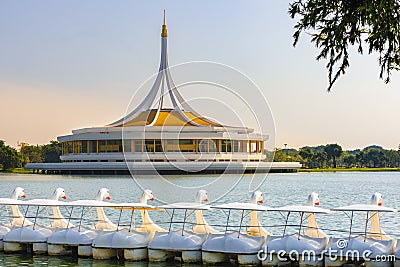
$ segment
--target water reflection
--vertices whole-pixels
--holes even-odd
[[[179,261],[169,262],[152,263],[146,262],[133,262],[113,260],[97,260],[77,258],[65,257],[59,257],[40,255],[14,254],[5,254],[0,251],[0,266],[5,267],[11,267],[15,266],[18,267],[22,266],[33,267],[42,267],[44,266],[51,267],[55,266],[60,267],[108,267],[118,266],[133,267],[164,267],[174,265],[189,266],[188,264],[181,264]],[[199,267],[204,265],[198,264],[191,264],[190,263],[190,267]],[[220,265],[213,265],[216,266],[222,266]]]

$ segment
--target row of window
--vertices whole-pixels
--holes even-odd
[[[116,161],[108,160],[66,160],[62,162],[177,162],[176,160],[162,159],[152,159],[148,160],[114,160]],[[238,160],[233,159],[232,160],[228,159],[213,159],[211,160],[190,160],[188,161],[208,162],[238,162]],[[248,160],[239,160],[241,162],[258,162],[261,160],[257,159],[252,159]]]
[[[220,140],[202,139],[204,140],[194,139],[168,140],[151,139],[146,139],[142,140],[81,140],[62,142],[62,155],[72,154],[109,153],[115,152],[126,153],[147,153],[174,152],[209,153],[233,153],[237,152],[244,153],[263,153],[263,141],[230,140],[224,139]]]

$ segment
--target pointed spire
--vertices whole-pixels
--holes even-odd
[[[162,27],[162,30],[161,37],[168,37],[168,33],[166,23],[166,12],[164,8],[164,19]]]

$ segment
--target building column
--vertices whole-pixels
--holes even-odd
[[[256,154],[259,154],[259,141],[256,141]]]
[[[252,141],[250,140],[248,142],[249,152],[250,156],[252,153]]]

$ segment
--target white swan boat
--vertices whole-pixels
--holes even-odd
[[[151,190],[144,190],[139,203],[122,203],[116,204],[114,208],[120,211],[119,219],[121,217],[122,211],[126,210],[130,212],[130,222],[128,228],[120,229],[120,220],[118,220],[118,227],[116,231],[97,236],[92,242],[93,256],[94,259],[109,259],[117,256],[119,251],[123,251],[123,259],[133,261],[147,260],[148,257],[147,248],[149,242],[153,237],[155,232],[165,232],[165,230],[152,221],[148,213],[149,210],[155,210],[155,208],[147,204],[147,200],[154,200]],[[134,211],[138,209],[141,213],[142,219],[142,225],[139,227],[132,226],[131,222],[135,221],[134,216]]]
[[[11,222],[7,224],[0,224],[0,251],[4,251],[4,244],[3,240],[5,235],[9,232],[12,227]],[[23,201],[9,198],[0,198],[0,206],[2,206],[6,211],[6,207],[9,205],[14,205],[14,206],[18,205],[23,204]],[[7,215],[6,215],[5,217],[11,217]],[[13,215],[12,218],[14,217]]]
[[[10,228],[4,225],[0,224],[0,251],[3,251],[4,249],[3,239],[5,234],[7,234],[10,230]],[[1,204],[1,199],[0,202]]]
[[[393,263],[393,267],[400,267],[400,240],[398,239],[396,243],[396,246],[394,250],[394,254],[393,252],[395,258]]]
[[[202,247],[202,253],[203,263],[212,264],[227,262],[230,257],[234,256],[239,264],[252,265],[259,264],[258,253],[261,249],[265,241],[265,237],[270,233],[259,223],[257,212],[261,211],[265,212],[273,209],[263,206],[255,204],[258,203],[262,203],[262,197],[261,192],[257,191],[255,196],[254,192],[250,203],[232,203],[214,206],[211,207],[214,209],[219,209],[227,212],[227,219],[225,227],[225,233],[217,234],[210,234]],[[236,230],[231,231],[230,228],[231,213],[236,211],[240,213],[240,223]],[[246,224],[245,219],[250,215],[250,225]],[[257,195],[259,196],[257,201]]]
[[[80,200],[69,202],[67,205],[71,207],[71,211],[69,221],[71,220],[72,210],[77,208],[81,210],[78,220],[79,225],[73,228],[59,229],[49,236],[47,241],[48,245],[48,251],[49,255],[59,255],[75,253],[83,257],[93,257],[92,242],[97,236],[105,231],[114,231],[118,228],[114,223],[109,220],[104,211],[105,207],[111,208],[115,207],[115,203],[103,202],[103,199],[111,200],[109,190],[105,188],[101,188],[98,192],[95,200]],[[87,212],[93,208],[95,208],[97,212],[97,219],[93,229],[87,227],[82,224],[86,211]]]
[[[285,225],[282,236],[269,236],[263,249],[262,266],[277,266],[283,262],[298,261],[299,266],[323,266],[324,262],[323,257],[324,250],[328,242],[329,238],[317,225],[315,214],[327,214],[332,212],[330,210],[317,207],[319,204],[319,195],[313,192],[309,195],[306,206],[287,206],[273,209],[280,212],[285,219]],[[291,214],[298,214],[299,218],[298,231],[295,233],[287,234],[288,221]],[[307,226],[303,225],[305,220],[307,220]],[[310,255],[309,251],[312,251],[312,255]]]
[[[353,205],[335,208],[331,210],[344,212],[350,220],[349,238],[332,238],[329,243],[327,249],[327,254],[325,258],[325,266],[340,266],[348,262],[354,262],[365,261],[365,266],[392,266],[392,261],[381,261],[380,258],[393,255],[393,250],[396,244],[396,240],[387,235],[380,227],[380,218],[379,213],[386,212],[396,212],[396,209],[385,207],[382,206],[382,197],[380,193],[376,193],[372,196],[370,205]],[[366,219],[364,225],[364,232],[355,234],[352,230],[353,226],[354,214],[356,212],[362,212],[366,214]],[[368,222],[371,226],[368,233]]]
[[[13,192],[8,202],[11,207],[13,215],[13,219],[10,224],[11,228],[3,237],[3,241],[4,251],[9,253],[12,252],[17,252],[26,251],[40,254],[47,253],[47,238],[52,232],[51,230],[38,224],[37,220],[39,213],[39,209],[44,207],[43,200],[19,201],[17,197],[25,198],[26,196],[23,188],[17,187]],[[27,214],[30,206],[34,205],[36,209],[36,213],[33,223],[26,218],[26,215],[23,215],[19,209],[19,206],[26,206],[25,214]],[[3,201],[2,204],[7,205],[7,201]]]
[[[158,207],[172,212],[170,216],[170,224],[168,232],[157,232],[154,237],[150,242],[148,246],[148,256],[150,262],[165,261],[180,255],[183,262],[187,263],[196,262],[201,262],[201,247],[208,234],[201,230],[200,233],[196,233],[192,230],[198,229],[204,229],[204,227],[195,227],[204,223],[204,220],[197,220],[192,229],[188,226],[186,228],[186,224],[190,223],[189,218],[196,210],[201,211],[205,211],[210,209],[210,206],[204,204],[193,202],[188,203],[178,203],[160,206]],[[184,216],[183,221],[177,222],[173,220],[176,216],[175,212],[184,211]],[[178,230],[173,230],[173,224],[181,224],[183,227]]]

